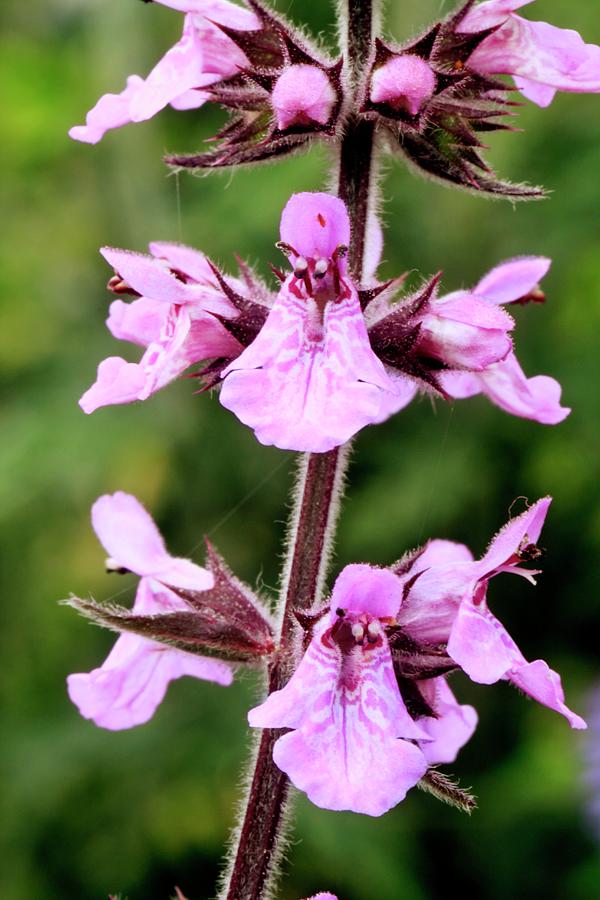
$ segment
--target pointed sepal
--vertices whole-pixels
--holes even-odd
[[[477,807],[476,797],[468,791],[463,789],[449,777],[436,769],[432,767],[417,784],[420,789],[432,795],[437,799],[457,809],[470,815]]]

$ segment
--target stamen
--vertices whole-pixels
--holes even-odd
[[[354,638],[358,643],[363,640],[365,632],[364,627],[359,623],[355,623],[352,627],[351,631]]]
[[[326,274],[328,270],[329,266],[329,261],[326,259],[318,259],[315,264],[314,271],[314,276],[319,279],[323,278]]]
[[[120,566],[118,562],[112,557],[108,557],[105,561],[105,569],[107,573],[122,574],[127,574],[131,571],[124,567]]]
[[[298,257],[295,263],[293,271],[296,277],[302,279],[304,278],[308,270],[308,261],[303,257]]]
[[[293,255],[297,257],[299,256],[298,252],[294,249],[292,245],[282,241],[278,241],[280,242],[276,242],[275,247],[287,256]]]
[[[381,627],[379,621],[371,621],[367,628],[367,639],[368,643],[372,644],[376,643],[381,632]]]

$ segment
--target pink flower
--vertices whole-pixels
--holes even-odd
[[[129,304],[117,299],[112,303],[107,324],[114,337],[144,346],[146,351],[138,364],[129,363],[119,357],[111,357],[99,364],[97,382],[79,400],[83,410],[88,414],[102,406],[125,403],[145,399],[177,377],[191,365],[213,357],[230,358],[241,351],[240,344],[213,315],[237,316],[236,308],[225,298],[205,257],[196,251],[181,245],[156,242],[150,245],[152,256],[104,247],[101,252],[119,275],[108,284],[117,292],[132,293],[140,298]]]
[[[113,730],[125,729],[147,722],[152,716],[165,695],[169,682],[186,675],[229,686],[233,677],[231,667],[223,662],[190,654],[133,634],[123,634],[119,638],[103,665],[91,672],[70,675],[67,680],[69,695],[83,716],[94,721],[98,726]],[[133,609],[137,613],[151,614],[186,609],[186,604],[163,583],[187,590],[202,591],[210,589],[214,582],[213,576],[206,570],[187,560],[170,556],[152,519],[135,497],[121,492],[99,498],[92,508],[92,523],[97,535],[110,557],[108,564],[113,569],[125,569],[141,576]]]
[[[404,109],[412,116],[416,116],[433,95],[436,85],[435,74],[426,61],[416,54],[394,55],[381,66],[375,68],[372,75],[369,95],[371,102],[376,104],[387,103],[394,109]]]
[[[509,343],[506,354],[495,361],[490,358],[487,364],[479,367],[472,365],[468,368],[480,370],[474,372],[458,371],[443,373],[440,377],[442,387],[450,396],[463,399],[483,392],[498,406],[510,414],[534,420],[542,424],[558,424],[569,415],[570,409],[560,405],[561,387],[555,379],[547,376],[526,377]],[[542,257],[522,257],[505,262],[488,273],[473,290],[473,295],[486,301],[490,310],[497,309],[499,304],[511,303],[535,295],[538,284],[549,269],[550,261]],[[444,302],[451,301],[450,308],[458,295],[449,295]]]
[[[539,557],[540,552],[536,546],[551,500],[545,497],[521,515],[509,521],[494,539],[481,560],[474,561],[467,547],[446,541],[431,541],[401,576],[409,589],[397,618],[399,626],[416,641],[433,644],[446,643],[448,655],[476,682],[489,685],[501,679],[507,680],[538,701],[565,716],[573,728],[586,728],[584,721],[566,706],[560,678],[543,660],[528,662],[506,630],[487,606],[487,588],[491,577],[504,572],[520,575],[533,583],[538,570],[525,568],[526,563]]]
[[[126,88],[119,94],[105,94],[87,115],[85,125],[73,127],[69,133],[72,138],[89,143],[97,143],[108,130],[130,123],[147,120],[169,104],[177,109],[197,108],[205,103],[209,95],[202,89],[237,73],[247,62],[245,55],[217,26],[222,25],[241,30],[250,30],[258,27],[260,21],[251,11],[224,0],[157,0],[163,4],[186,13],[182,38],[164,56],[145,79],[133,74],[128,78]]]
[[[533,0],[488,0],[470,10],[458,26],[459,32],[475,33],[488,28],[496,29],[477,47],[468,60],[468,66],[483,75],[508,74],[514,77],[517,88],[530,100],[542,107],[549,106],[557,91],[600,93],[600,46],[585,43],[577,31],[558,28],[544,22],[531,22],[514,13],[516,9],[529,4]]]
[[[323,453],[345,442],[364,426],[378,420],[383,396],[393,391],[393,386],[370,345],[356,287],[348,277],[344,257],[350,238],[350,223],[345,206],[338,198],[322,193],[301,193],[293,196],[284,209],[281,222],[281,246],[290,256],[294,270],[286,278],[267,320],[255,340],[222,373],[224,381],[220,397],[222,404],[236,414],[241,421],[253,428],[259,441],[285,449]]]
[[[303,126],[315,124],[324,125],[330,121],[333,110],[337,102],[337,94],[326,71],[316,65],[302,64],[293,64],[285,69],[275,82],[271,95],[271,100],[276,116],[278,129],[283,130],[299,125]]]
[[[554,379],[542,375],[527,380],[514,354],[510,331],[515,327],[512,317],[500,307],[504,304],[543,299],[538,284],[550,268],[550,260],[543,257],[519,257],[503,263],[492,270],[470,291],[457,291],[439,298],[431,287],[427,303],[418,303],[410,319],[411,326],[418,325],[419,331],[411,346],[411,356],[406,360],[396,358],[395,344],[403,342],[398,335],[391,344],[389,336],[394,334],[394,319],[398,318],[401,329],[406,330],[406,316],[401,305],[396,311],[382,308],[369,323],[369,334],[375,353],[388,364],[387,371],[395,386],[395,398],[387,398],[381,409],[381,421],[406,406],[417,393],[419,383],[410,377],[413,372],[426,381],[428,376],[422,360],[438,360],[438,370],[430,373],[431,385],[452,398],[464,398],[485,392],[495,404],[509,413],[545,424],[556,424],[565,419],[571,410],[560,405],[561,387]]]
[[[402,601],[402,580],[390,571],[365,565],[346,566],[335,583],[329,612],[314,628],[312,640],[297,670],[283,689],[272,693],[264,703],[249,712],[249,724],[254,727],[294,729],[276,741],[273,760],[316,805],[333,810],[349,810],[379,817],[403,799],[407,791],[423,777],[429,763],[452,759],[471,735],[476,723],[476,715],[470,707],[459,707],[443,679],[434,679],[425,690],[434,716],[416,721],[409,714],[399,689],[385,628],[396,618]]]

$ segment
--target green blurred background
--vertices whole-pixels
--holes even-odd
[[[80,718],[65,694],[64,676],[99,665],[114,639],[56,604],[71,591],[107,600],[125,585],[102,572],[104,555],[89,525],[89,507],[97,495],[117,489],[133,492],[153,511],[174,553],[199,557],[201,536],[208,532],[241,576],[269,590],[275,589],[293,455],[262,447],[214,398],[195,397],[184,379],[143,404],[83,415],[76,404],[104,356],[128,352],[105,331],[107,269],[96,249],[106,243],[142,250],[150,239],[184,240],[231,269],[237,251],[266,275],[276,253],[279,214],[291,191],[325,186],[328,154],[318,146],[309,155],[252,171],[202,178],[168,176],[160,158],[165,150],[194,151],[223,119],[219,110],[160,114],[155,120],[110,133],[96,148],[72,142],[65,135],[102,92],[120,89],[128,72],[146,73],[177,36],[181,17],[169,9],[128,0],[2,0],[1,25],[3,236],[0,276],[3,282],[0,537],[4,555],[1,642],[3,796],[1,814],[2,900],[104,900],[111,891],[136,900],[164,900],[178,883],[191,900],[212,897],[248,744],[245,713],[257,692],[253,678],[243,676],[229,691],[188,679],[174,684],[152,723],[129,732],[107,733]],[[547,112],[527,105],[519,116],[526,133],[494,138],[491,158],[505,177],[543,183],[552,193],[550,201],[511,208],[416,179],[400,164],[389,162],[384,187],[387,238],[383,274],[444,270],[447,289],[470,285],[498,261],[519,253],[540,253],[555,258],[546,286],[549,303],[518,309],[517,349],[527,372],[559,376],[572,417],[554,429],[511,418],[481,398],[450,406],[423,400],[392,420],[358,436],[334,570],[351,561],[389,562],[431,534],[467,541],[478,553],[503,521],[516,495],[556,497],[543,542],[549,552],[537,590],[508,577],[493,584],[492,603],[530,658],[544,657],[562,673],[571,705],[584,712],[590,688],[599,677],[597,563],[600,544],[598,357],[600,322],[600,117],[597,97],[560,96]],[[490,689],[456,679],[457,694],[479,707],[481,728],[451,770],[480,797],[480,809],[470,820],[417,791],[382,820],[320,811],[301,797],[281,897],[293,900],[327,888],[346,900],[437,900],[456,890],[492,900],[508,897],[583,900],[598,896],[600,860],[583,811],[582,734],[571,733],[563,720],[502,684]],[[600,12],[590,0],[539,0],[530,16],[577,28],[600,44]],[[439,0],[389,0],[389,24],[398,39],[406,39],[439,11]],[[279,6],[333,40],[332,13],[328,4],[284,0]]]

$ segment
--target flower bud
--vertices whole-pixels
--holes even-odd
[[[294,64],[285,69],[274,85],[271,100],[277,119],[277,127],[282,130],[299,125],[326,125],[331,117],[337,98],[334,88],[327,74],[316,65],[302,64]]]
[[[373,103],[386,103],[397,110],[404,110],[413,116],[417,115],[434,93],[436,84],[434,73],[428,63],[418,56],[409,54],[405,55],[394,56],[381,66],[375,69],[371,78],[370,99]]]

